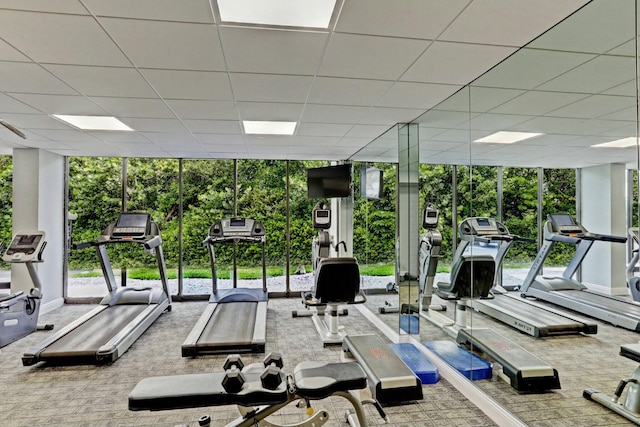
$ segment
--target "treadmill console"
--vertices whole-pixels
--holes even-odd
[[[558,214],[548,214],[548,220],[551,224],[554,231],[561,234],[584,234],[585,230],[581,226],[577,224],[569,214],[563,213]]]
[[[41,256],[46,244],[45,237],[45,233],[42,231],[33,231],[31,232],[23,232],[16,234],[3,256],[2,260],[9,263],[32,262],[42,262]]]
[[[504,225],[492,218],[482,217],[473,217],[465,219],[460,225],[459,230],[461,235],[477,235],[481,236],[486,235],[501,235],[508,234],[508,231]]]
[[[114,239],[142,238],[148,234],[149,234],[151,223],[151,219],[149,213],[140,213],[124,212],[119,214],[118,218],[112,230],[111,235]]]
[[[214,239],[231,239],[262,238],[265,234],[265,230],[261,223],[250,218],[225,218],[211,226],[209,233],[209,236]]]

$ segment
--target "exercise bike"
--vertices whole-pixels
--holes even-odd
[[[41,283],[37,274],[34,264],[42,262],[42,254],[46,244],[44,231],[35,231],[16,234],[3,256],[2,261],[9,263],[20,263],[26,266],[34,286],[27,294],[21,291],[0,298],[0,347],[3,347],[39,329],[51,330],[54,326],[49,324],[38,328],[37,323],[42,296]]]

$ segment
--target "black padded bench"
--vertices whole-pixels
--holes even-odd
[[[350,401],[354,408],[361,426],[367,426],[361,403],[350,391],[366,388],[367,384],[366,375],[358,363],[339,363],[301,362],[295,368],[291,377],[281,371],[283,381],[276,389],[270,390],[263,387],[259,376],[264,369],[263,363],[256,363],[243,367],[242,372],[246,380],[238,393],[227,393],[221,384],[225,374],[221,372],[215,373],[152,377],[141,380],[129,394],[129,409],[133,411],[149,410],[153,411],[212,406],[235,405],[256,408],[235,420],[230,426],[254,426],[257,422],[270,415],[292,402],[300,399],[311,400],[318,400],[333,396],[343,397]]]

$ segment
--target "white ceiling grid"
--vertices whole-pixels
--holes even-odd
[[[36,147],[67,155],[209,158],[348,159],[396,123],[421,119],[422,161],[464,164],[468,159],[470,128],[480,136],[503,127],[529,131],[545,124],[557,134],[536,141],[541,144],[577,141],[589,131],[596,141],[627,130],[633,100],[616,101],[628,92],[633,48],[628,28],[615,20],[619,11],[603,2],[590,14],[580,14],[576,27],[587,25],[595,16],[612,22],[617,31],[595,30],[590,38],[574,40],[571,27],[544,34],[526,49],[509,56],[585,4],[587,0],[539,0],[524,2],[505,0],[338,0],[338,11],[329,30],[254,27],[219,23],[215,16],[216,7],[207,0],[73,0],[50,2],[31,0],[0,0],[0,117],[26,132],[26,141],[0,128],[0,153],[10,153],[14,147]],[[53,114],[113,115],[135,130],[128,133],[79,131],[49,116]],[[514,147],[475,148],[478,163],[495,163],[498,154],[508,161],[555,162],[531,140],[526,146],[527,156],[518,155]],[[299,122],[294,136],[245,136],[241,120],[278,120]],[[385,139],[384,145],[370,150],[384,156],[393,155],[393,140]],[[461,99],[461,88],[475,80],[470,101]],[[585,115],[595,120],[588,126],[570,122]],[[569,38],[561,46],[556,42],[559,36]],[[546,64],[535,73],[529,71],[540,63]],[[586,145],[575,142],[572,153]],[[595,73],[602,75],[596,82],[591,76]]]

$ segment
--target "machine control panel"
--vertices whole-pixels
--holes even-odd
[[[121,239],[132,238],[141,238],[148,234],[150,229],[151,219],[149,213],[144,213],[124,212],[119,215],[111,234],[113,238]]]
[[[251,238],[262,238],[265,234],[265,230],[261,223],[250,218],[226,218],[217,222],[210,228],[209,235],[211,238],[218,239]]]
[[[423,216],[422,227],[426,229],[433,229],[438,226],[438,222],[439,212],[433,205],[430,204],[424,207]]]
[[[585,230],[579,225],[574,221],[570,214],[562,213],[557,214],[549,214],[548,219],[552,225],[554,231],[563,234],[584,234]]]
[[[508,234],[508,231],[504,225],[492,218],[481,217],[466,218],[460,225],[459,230],[462,235],[503,235]]]
[[[15,262],[38,262],[42,261],[41,256],[43,250],[46,244],[45,237],[45,233],[42,231],[33,231],[29,232],[21,232],[15,235],[6,251],[2,257],[3,261],[10,263]]]
[[[313,225],[314,229],[318,230],[322,230],[330,228],[331,224],[331,210],[326,208],[317,208],[313,210]]]

